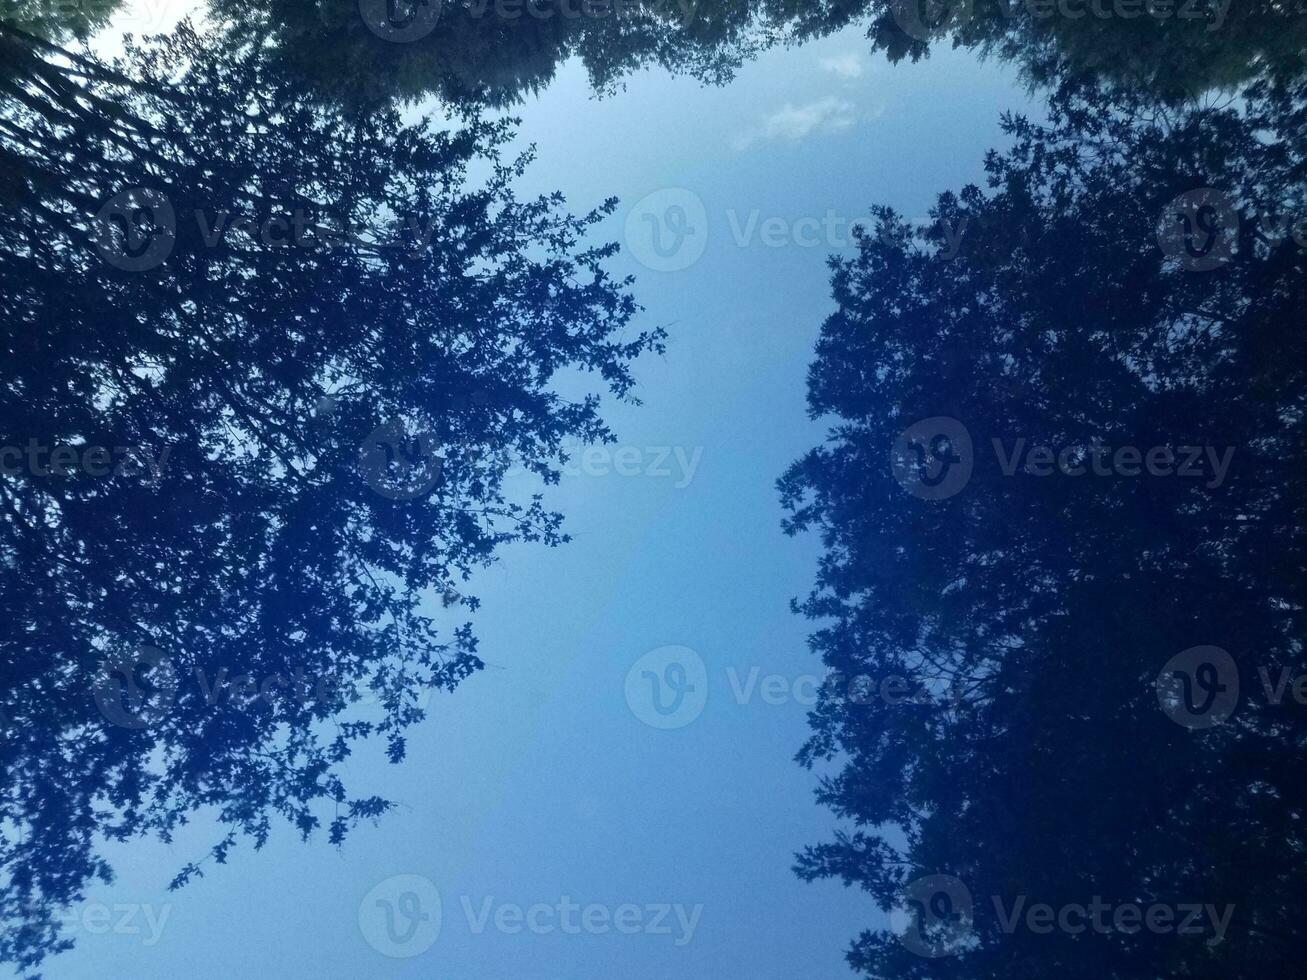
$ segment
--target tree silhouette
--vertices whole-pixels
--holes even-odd
[[[780,482],[789,531],[819,530],[826,549],[815,589],[799,608],[818,624],[810,642],[830,670],[800,762],[823,770],[818,797],[842,822],[832,840],[805,849],[796,866],[802,878],[834,877],[866,890],[891,916],[890,927],[865,931],[848,952],[853,968],[871,977],[1249,978],[1290,974],[1306,948],[1295,910],[1304,867],[1305,709],[1273,681],[1304,675],[1304,477],[1307,473],[1307,338],[1300,329],[1307,261],[1285,224],[1306,215],[1304,82],[1266,77],[1246,88],[1240,100],[1163,111],[1147,98],[1067,81],[1051,98],[1048,125],[1007,117],[1012,149],[987,156],[990,187],[940,195],[931,228],[914,230],[886,209],[854,259],[832,261],[836,312],[825,322],[808,382],[811,415],[833,420],[826,443],[795,463]],[[1204,915],[1200,932],[1124,927],[1031,926],[1021,909],[1083,905],[1105,904],[1178,907],[1201,902],[1232,911],[1222,936]],[[1213,448],[1196,477],[1179,472],[1188,447]],[[965,232],[956,250],[944,229]]]
[[[66,947],[54,917],[91,879],[112,877],[97,842],[169,834],[202,809],[226,825],[211,854],[219,863],[242,836],[262,846],[279,814],[306,837],[322,828],[333,843],[390,804],[346,789],[337,768],[361,739],[380,738],[392,762],[405,756],[405,729],[423,717],[424,692],[451,690],[480,666],[469,624],[445,620],[477,605],[464,582],[508,541],[564,542],[560,521],[537,492],[515,498],[501,479],[511,462],[553,483],[565,439],[605,440],[599,390],[630,400],[632,358],[661,346],[661,333],[627,330],[636,309],[626,286],[602,270],[615,246],[587,246],[587,230],[613,207],[575,218],[557,196],[519,202],[510,187],[529,159],[504,155],[513,127],[466,110],[448,131],[402,122],[395,110],[330,111],[267,64],[260,43],[221,43],[184,25],[173,37],[130,49],[122,62],[106,66],[4,27],[0,39],[7,74],[0,109],[0,339],[5,375],[0,391],[0,593],[3,603],[3,790],[0,794],[0,960],[31,972],[47,953]],[[598,375],[597,391],[571,402],[553,391],[557,375]],[[199,861],[180,870],[175,885],[200,872]],[[357,704],[364,696],[380,703],[370,718]]]
[[[1030,82],[1044,87],[1068,76],[1121,83],[1173,101],[1248,81],[1265,68],[1290,69],[1300,66],[1307,46],[1307,20],[1294,3],[1235,5],[1222,0],[1147,0],[1162,13],[1147,15],[1143,0],[869,0],[816,4],[785,0],[270,0],[264,4],[207,0],[206,13],[239,46],[260,37],[267,62],[327,103],[363,107],[385,100],[415,101],[433,95],[447,102],[509,105],[549,84],[561,63],[576,56],[585,66],[595,91],[611,94],[631,72],[653,65],[712,84],[724,84],[747,59],[778,45],[799,44],[862,24],[873,49],[894,61],[919,60],[944,43],[1019,63]],[[72,4],[42,0],[0,2],[0,19],[51,39],[84,37],[105,26],[120,0]]]
[[[70,3],[63,0],[0,0],[0,20],[22,31],[51,40],[65,40],[70,37],[85,38],[106,26],[121,4],[121,0],[88,0]]]
[[[711,82],[723,81],[740,62],[763,44],[754,12],[745,0],[474,0],[389,3],[385,0],[277,0],[254,6],[234,0],[211,0],[211,9],[237,37],[267,37],[270,59],[322,98],[351,106],[391,98],[414,100],[432,93],[450,102],[511,103],[548,83],[563,60],[579,56],[597,90],[611,91],[628,72],[652,64]]]
[[[1176,4],[1135,2],[1131,0],[859,0],[814,4],[790,0],[765,0],[763,18],[785,42],[797,43],[825,36],[855,24],[863,24],[874,51],[883,52],[891,61],[920,60],[941,44],[971,49],[1017,63],[1034,84],[1053,86],[1066,77],[1117,83],[1170,100],[1183,100],[1213,88],[1247,83],[1268,67],[1288,70],[1300,65],[1307,46],[1307,19],[1297,4],[1228,4],[1220,0],[1180,0]]]
[[[1291,4],[1228,5],[1221,0],[1177,0],[1169,15],[1130,15],[1138,0],[1058,0],[1066,14],[1051,0],[871,0],[814,4],[792,0],[441,0],[278,0],[254,6],[232,0],[210,0],[211,11],[239,38],[266,37],[271,59],[323,98],[348,105],[390,98],[414,100],[432,93],[448,101],[508,104],[550,82],[561,62],[574,55],[584,63],[597,92],[612,92],[631,71],[652,65],[714,83],[725,83],[745,60],[779,44],[800,44],[861,23],[874,50],[894,61],[925,58],[939,43],[968,48],[1016,63],[1033,84],[1050,87],[1066,76],[1121,84],[1174,101],[1249,81],[1268,66],[1283,70],[1299,67],[1307,47],[1307,19]]]

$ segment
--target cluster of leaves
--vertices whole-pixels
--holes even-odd
[[[939,43],[968,48],[1016,63],[1034,85],[1051,85],[1066,77],[1117,83],[1172,101],[1248,81],[1266,68],[1296,69],[1307,50],[1307,15],[1298,2],[1237,4],[1216,0],[1177,3],[1155,15],[1135,14],[1130,4],[1042,0],[856,0],[817,4],[792,0],[544,0],[461,0],[439,4],[439,17],[428,35],[404,44],[384,39],[370,29],[356,0],[276,0],[255,7],[232,0],[211,0],[212,10],[241,36],[265,36],[271,53],[286,70],[325,97],[346,102],[379,98],[416,99],[432,92],[452,101],[475,99],[505,104],[548,83],[563,60],[580,57],[597,91],[612,91],[629,72],[652,65],[711,83],[724,83],[745,60],[778,44],[798,44],[862,24],[873,49],[893,61],[922,59]]]
[[[1121,83],[1173,101],[1246,81],[1264,68],[1300,67],[1307,44],[1307,16],[1300,1],[1231,4],[1226,0],[1180,0],[1151,14],[1129,0],[1118,3],[1077,0],[849,0],[818,3],[775,0],[420,0],[411,4],[369,0],[269,0],[261,5],[229,0],[208,0],[205,11],[238,45],[259,37],[267,60],[325,101],[356,106],[394,99],[409,101],[435,95],[447,101],[509,104],[549,83],[564,60],[580,58],[596,91],[612,92],[630,72],[653,66],[715,84],[727,81],[743,62],[778,44],[799,44],[862,24],[873,49],[893,61],[922,59],[939,43],[976,50],[1017,63],[1032,83],[1044,85],[1070,75]],[[48,38],[84,37],[105,26],[121,0],[3,0],[0,19]],[[386,18],[418,17],[415,36],[389,37]]]
[[[462,584],[506,542],[566,540],[539,493],[516,500],[501,484],[510,458],[552,483],[565,441],[610,438],[599,414],[601,390],[630,400],[632,359],[661,345],[661,333],[627,330],[636,309],[627,287],[602,269],[615,246],[587,246],[588,232],[614,205],[577,218],[555,196],[519,202],[510,189],[528,159],[503,155],[513,127],[466,111],[448,131],[405,122],[389,107],[346,115],[324,107],[269,67],[260,47],[183,29],[105,65],[7,28],[0,32],[0,363],[0,446],[136,447],[170,454],[159,474],[34,471],[0,479],[0,662],[4,689],[0,771],[0,959],[30,970],[61,944],[53,916],[93,878],[110,878],[96,841],[169,834],[202,807],[231,829],[213,852],[219,861],[241,834],[262,845],[280,814],[307,836],[327,820],[332,840],[388,807],[386,800],[349,794],[337,771],[358,740],[377,735],[397,762],[424,690],[450,690],[481,665],[468,626],[438,631],[428,600],[474,607]],[[450,449],[430,491],[409,502],[375,492],[360,469],[359,448],[378,425],[419,425]],[[181,680],[166,710],[140,728],[112,724],[95,701],[107,669],[142,644],[161,651]],[[239,708],[210,703],[194,674],[335,680],[332,697],[300,698],[280,688]],[[104,258],[144,233],[172,238],[171,254],[157,268],[127,272]],[[114,223],[95,216],[126,187],[152,190],[154,205]],[[559,372],[602,379],[589,396],[570,402],[554,391]],[[297,241],[266,241],[256,229],[269,217],[309,229]],[[378,698],[383,720],[339,720],[361,694]]]
[[[1144,3],[1080,0],[844,0],[814,4],[794,0],[764,0],[763,19],[784,41],[799,43],[863,23],[873,51],[882,52],[892,61],[919,60],[940,44],[970,49],[1016,63],[1034,85],[1054,85],[1065,76],[1116,83],[1168,100],[1184,100],[1211,89],[1246,82],[1267,68],[1290,69],[1300,66],[1307,47],[1307,12],[1298,1],[1229,3],[1224,0],[1178,0],[1172,5],[1156,4],[1160,14],[1147,14]]]
[[[254,7],[238,0],[210,0],[211,10],[237,37],[266,37],[269,57],[289,75],[328,100],[352,105],[393,98],[412,101],[433,93],[450,102],[511,103],[549,83],[561,63],[574,56],[583,61],[595,90],[611,91],[625,74],[650,65],[719,83],[762,44],[754,10],[746,0],[530,0],[462,0],[437,4],[438,18],[428,34],[403,42],[379,36],[356,0],[274,0]]]
[[[1269,230],[1307,215],[1307,92],[1302,81],[1260,79],[1235,103],[1162,111],[1146,100],[1068,82],[1052,97],[1046,126],[1008,117],[1012,149],[988,157],[989,188],[939,196],[933,229],[914,229],[886,210],[854,259],[832,261],[836,311],[824,324],[809,382],[811,415],[835,420],[826,443],[795,463],[780,482],[789,531],[819,530],[826,547],[817,585],[800,609],[818,623],[811,646],[840,678],[906,676],[949,685],[958,697],[894,703],[831,684],[810,717],[814,732],[799,761],[826,769],[818,796],[845,824],[831,841],[804,850],[796,868],[803,878],[834,877],[867,890],[885,910],[900,907],[905,885],[941,873],[961,880],[975,899],[974,937],[954,957],[923,959],[886,929],[867,930],[848,953],[855,969],[879,978],[1252,978],[1290,974],[1305,952],[1295,908],[1307,863],[1307,718],[1288,701],[1278,707],[1262,694],[1263,676],[1302,675],[1307,578],[1302,481],[1307,475],[1307,255]],[[1236,450],[1227,480],[1004,474],[992,440],[1005,446],[1209,446]],[[1205,935],[1004,932],[993,901],[1010,910],[1021,895],[1028,904],[1209,902],[1237,909],[1224,943]],[[1200,733],[1177,725],[1160,710],[1153,681],[1173,654],[1207,643],[1228,649],[1239,668],[1243,701],[1229,722]],[[909,424],[941,415],[964,422],[974,442],[974,475],[956,496],[931,502],[907,494],[890,473],[891,446]],[[1161,250],[1156,230],[1177,195],[1203,186],[1224,190],[1244,217],[1233,258],[1223,269],[1196,273]],[[965,230],[956,255],[941,227]]]
[[[0,0],[0,20],[22,31],[51,40],[65,40],[70,37],[87,38],[106,26],[121,5],[122,0]]]

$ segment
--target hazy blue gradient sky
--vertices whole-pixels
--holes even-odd
[[[706,248],[696,263],[672,273],[648,270],[626,248],[612,268],[635,274],[645,322],[669,328],[668,354],[639,363],[641,408],[609,406],[630,475],[572,472],[553,496],[576,540],[562,549],[517,548],[475,586],[485,605],[475,619],[488,669],[432,704],[431,716],[410,736],[408,761],[395,768],[373,755],[355,757],[345,771],[354,792],[381,792],[402,804],[377,827],[360,828],[339,852],[321,840],[307,847],[285,826],[258,856],[246,847],[176,894],[165,890],[171,876],[215,840],[212,826],[198,822],[169,845],[137,843],[110,851],[119,882],[91,892],[72,929],[79,948],[48,963],[47,977],[149,980],[190,976],[481,978],[836,978],[848,975],[843,948],[878,916],[868,899],[833,882],[805,885],[790,872],[794,850],[830,835],[833,819],[812,801],[813,776],[790,761],[806,735],[805,708],[791,698],[773,705],[757,690],[741,705],[732,684],[779,673],[790,683],[820,670],[803,642],[809,626],[787,609],[814,576],[817,542],[784,538],[774,482],[786,465],[822,436],[804,412],[804,379],[817,329],[830,308],[826,254],[849,248],[842,229],[875,202],[923,216],[937,191],[980,179],[984,149],[999,144],[998,115],[1030,104],[1011,71],[945,51],[922,64],[892,67],[870,57],[858,31],[748,64],[730,87],[709,89],[653,71],[636,75],[616,97],[593,99],[579,65],[567,65],[549,90],[520,107],[522,140],[540,148],[522,193],[562,189],[575,211],[619,195],[624,205],[601,232],[621,240],[629,207],[660,188],[686,188],[700,197],[707,215]],[[671,914],[671,934],[504,933],[491,922],[475,933],[462,906],[557,904],[564,895],[578,903],[703,906],[689,942]],[[672,731],[649,727],[629,707],[623,686],[633,663],[667,644],[692,648],[707,667],[707,701],[696,720]],[[359,906],[378,882],[408,873],[435,884],[444,905],[439,936],[421,955],[395,959],[378,952],[360,927]],[[838,218],[838,240],[776,247],[734,240],[756,218]],[[142,910],[134,915],[139,933],[102,927],[95,904],[147,906],[162,928],[153,943]],[[659,476],[657,447],[677,447],[698,465],[690,479],[672,454]]]

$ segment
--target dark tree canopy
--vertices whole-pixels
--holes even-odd
[[[873,50],[884,53],[891,61],[923,59],[939,44],[966,48],[1017,63],[1034,84],[1051,85],[1068,76],[1118,83],[1168,99],[1184,99],[1214,88],[1246,82],[1268,67],[1298,68],[1307,49],[1307,17],[1298,3],[1231,3],[1226,0],[1026,0],[841,0],[814,4],[796,0],[764,0],[764,18],[786,42],[797,43],[827,35],[851,25],[864,25]]]
[[[831,840],[801,853],[798,873],[857,884],[886,909],[906,909],[906,938],[871,929],[854,942],[848,960],[863,975],[882,978],[1257,978],[1294,975],[1307,950],[1296,919],[1307,862],[1307,708],[1266,691],[1263,678],[1303,676],[1307,559],[1303,535],[1307,462],[1307,259],[1284,231],[1307,213],[1307,135],[1304,82],[1261,79],[1238,102],[1164,111],[1144,99],[1069,83],[1055,93],[1047,126],[1009,117],[1012,149],[988,157],[989,188],[940,195],[934,217],[966,234],[955,256],[938,227],[915,232],[888,210],[853,259],[832,261],[836,311],[824,324],[809,382],[811,414],[833,420],[827,442],[795,464],[780,482],[790,531],[819,530],[826,547],[816,588],[801,609],[818,624],[811,644],[834,675],[811,717],[814,732],[799,760],[831,769],[818,794],[844,825]],[[1234,910],[1224,938],[1156,933],[1005,930],[1000,914],[1017,903],[1086,904],[1098,896],[1108,903],[1207,903]],[[1109,476],[1003,470],[1018,442],[1053,447],[1212,447],[1230,463],[1223,479],[1149,475],[1133,462]],[[1172,657],[1206,644],[1227,650],[1242,693],[1231,717],[1200,731],[1169,718],[1157,681]],[[944,417],[965,425],[971,452],[956,428],[892,471],[900,435],[916,422]],[[938,459],[973,462],[970,481],[932,497]],[[878,684],[892,676],[924,681],[930,697],[881,697]],[[958,920],[960,895],[920,881],[941,874],[965,884],[975,920]],[[1184,203],[1221,199],[1244,220],[1213,227],[1211,212]],[[1189,219],[1189,240],[1172,232]]]
[[[433,93],[447,100],[509,103],[547,84],[565,59],[579,57],[598,91],[611,91],[628,72],[651,64],[712,82],[725,80],[742,59],[762,45],[755,14],[747,0],[529,0],[467,0],[400,3],[390,12],[386,0],[279,0],[253,6],[238,0],[210,0],[212,9],[237,37],[267,37],[270,59],[321,97],[347,104],[390,98],[413,100]]]
[[[575,56],[583,63],[597,92],[610,93],[633,71],[653,66],[711,83],[725,83],[743,62],[776,45],[797,45],[857,25],[865,29],[872,51],[893,61],[922,59],[940,45],[963,47],[1019,64],[1032,83],[1049,86],[1066,77],[1120,83],[1173,101],[1246,82],[1267,68],[1297,70],[1307,49],[1307,17],[1297,2],[1240,4],[1224,0],[854,0],[813,4],[796,0],[270,0],[254,4],[232,0],[205,0],[204,13],[238,47],[259,38],[267,64],[327,103],[358,107],[392,99],[411,101],[433,96],[455,103],[510,104],[548,84],[562,63]],[[121,0],[0,0],[0,20],[54,40],[85,36],[105,26]]]
[[[0,0],[0,20],[25,32],[53,40],[65,39],[71,37],[85,38],[107,25],[113,15],[120,7],[122,0],[15,0]]]
[[[222,822],[214,862],[244,839],[260,847],[280,819],[335,843],[390,804],[341,781],[341,762],[371,738],[397,763],[430,691],[450,691],[479,668],[467,579],[510,542],[567,539],[544,497],[504,489],[510,463],[552,484],[566,442],[608,439],[599,397],[631,398],[633,358],[661,346],[661,333],[635,331],[629,286],[603,272],[614,247],[589,244],[590,228],[613,208],[573,217],[558,196],[519,202],[511,187],[529,161],[508,149],[514,127],[482,113],[544,86],[566,58],[579,57],[600,92],[647,65],[718,83],[755,52],[865,23],[874,49],[897,61],[949,42],[1017,61],[1035,82],[1060,84],[1049,127],[1009,120],[1014,149],[989,159],[993,187],[940,197],[937,218],[965,234],[961,250],[882,211],[880,232],[833,272],[839,311],[827,322],[810,382],[813,414],[839,420],[829,440],[783,478],[790,530],[820,529],[829,550],[805,612],[822,623],[812,643],[839,677],[929,676],[952,682],[957,704],[889,705],[828,688],[802,761],[841,764],[820,795],[852,829],[800,857],[802,875],[840,877],[893,906],[907,880],[954,874],[978,897],[1023,895],[1053,903],[1103,896],[1231,903],[1238,911],[1221,945],[1163,937],[998,935],[982,913],[969,955],[926,961],[886,934],[864,934],[849,955],[855,968],[880,977],[1268,977],[1303,959],[1289,915],[1302,864],[1302,715],[1259,699],[1260,670],[1302,672],[1304,415],[1303,251],[1244,226],[1227,262],[1159,248],[1157,225],[1181,194],[1211,188],[1244,215],[1304,213],[1303,22],[1275,4],[1225,9],[1222,23],[1045,18],[983,1],[925,14],[907,4],[718,0],[390,3],[386,0],[209,0],[212,30],[137,43],[113,66],[59,46],[102,27],[114,4],[10,0],[0,11],[0,580],[0,765],[0,960],[29,974],[65,945],[55,918],[91,881],[111,878],[101,842],[169,835],[201,811]],[[908,423],[941,415],[963,420],[981,452],[991,441],[1235,447],[1223,481],[1015,479],[990,454],[962,493],[937,503],[908,497],[889,471],[889,448]],[[1153,681],[1171,655],[1203,643],[1230,649],[1246,696],[1230,723],[1191,733],[1160,713]],[[395,105],[434,94],[454,120],[448,130],[404,123]],[[1261,74],[1239,105],[1184,105],[1186,96]],[[562,399],[552,382],[587,373],[598,380],[579,403]],[[1219,210],[1205,200],[1180,215],[1194,238]]]
[[[221,44],[186,27],[110,66],[58,52],[6,28],[0,37],[9,76],[0,106],[0,353],[0,446],[46,449],[0,460],[0,583],[4,737],[0,744],[0,960],[29,970],[60,943],[52,916],[92,879],[111,875],[97,842],[169,834],[198,810],[214,814],[231,831],[213,849],[218,861],[243,836],[261,846],[280,814],[306,836],[321,830],[331,842],[390,804],[346,788],[337,769],[361,738],[381,738],[392,762],[405,756],[404,729],[421,718],[423,691],[452,689],[480,666],[469,625],[431,616],[433,596],[449,617],[477,606],[463,582],[506,542],[566,540],[540,494],[514,500],[500,480],[512,461],[553,482],[564,439],[604,440],[598,391],[629,399],[632,358],[660,345],[660,334],[629,330],[635,303],[601,268],[615,246],[587,246],[587,231],[606,211],[573,218],[557,196],[519,202],[510,187],[528,160],[504,154],[513,126],[467,112],[448,132],[402,122],[394,109],[334,113],[269,68],[258,45]],[[597,375],[596,393],[572,403],[553,391],[559,373]],[[381,702],[381,719],[352,720],[350,706],[364,695]],[[259,686],[210,697],[223,676]]]

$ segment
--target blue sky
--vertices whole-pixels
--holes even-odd
[[[520,107],[522,140],[539,146],[521,194],[562,189],[577,212],[616,194],[624,203],[600,233],[625,244],[612,269],[635,274],[644,323],[669,329],[668,353],[639,362],[641,407],[608,406],[620,444],[577,461],[552,497],[575,540],[563,549],[515,548],[476,583],[481,654],[490,666],[452,696],[437,696],[398,768],[361,754],[345,770],[354,792],[381,792],[401,805],[376,827],[359,828],[339,852],[322,841],[306,846],[283,827],[261,855],[240,846],[229,863],[173,894],[166,882],[215,839],[212,825],[200,820],[170,844],[136,844],[111,851],[118,883],[91,891],[71,919],[78,949],[49,963],[47,976],[109,980],[210,976],[494,978],[817,978],[849,976],[842,952],[856,932],[880,920],[868,898],[832,882],[803,884],[789,871],[794,851],[831,833],[833,818],[812,801],[813,776],[790,761],[805,737],[805,680],[819,671],[787,602],[809,588],[818,543],[783,537],[774,482],[786,465],[822,436],[804,412],[804,378],[817,330],[830,307],[825,256],[850,249],[847,228],[875,202],[923,216],[937,191],[980,179],[984,149],[999,144],[998,114],[1030,104],[1010,69],[946,51],[919,65],[886,66],[855,30],[748,64],[730,87],[710,88],[655,72],[637,74],[617,96],[593,99],[579,65],[566,65],[552,87]],[[657,218],[671,204],[687,208],[690,248],[665,262],[653,250],[639,202]],[[654,694],[645,669],[666,686],[674,661],[694,687],[677,712],[661,716],[639,697]],[[385,931],[385,903],[413,930]],[[564,899],[593,911],[560,912]]]

